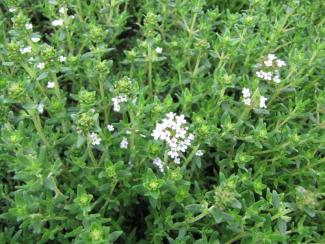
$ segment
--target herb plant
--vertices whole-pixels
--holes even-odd
[[[0,6],[0,243],[271,243],[325,243],[325,143],[324,18],[325,6],[322,0],[167,0],[158,1],[137,0],[1,0]]]

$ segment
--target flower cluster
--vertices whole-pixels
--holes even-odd
[[[126,137],[123,137],[121,142],[120,143],[120,148],[123,149],[127,149],[128,145],[128,142]]]
[[[110,132],[113,132],[114,130],[114,126],[110,124],[109,125],[108,123],[107,128]]]
[[[56,19],[58,20],[53,20],[51,24],[54,26],[62,26],[64,22],[63,21],[62,19]]]
[[[64,62],[66,61],[66,57],[61,55],[62,56],[59,56],[58,60],[63,63]]]
[[[31,53],[32,50],[30,46],[26,46],[28,47],[20,48],[21,55],[22,54]]]
[[[113,110],[117,112],[121,111],[120,110],[120,103],[123,102],[127,102],[127,96],[123,94],[112,98],[113,106]]]
[[[242,91],[243,96],[244,100],[244,103],[249,106],[250,104],[251,106],[251,94],[249,89],[245,87],[244,87]]]
[[[101,139],[96,133],[92,133],[89,135],[92,145],[99,145],[101,143]]]
[[[39,114],[43,114],[44,110],[44,104],[43,103],[39,103],[37,106],[37,111],[38,109]]]
[[[26,23],[25,26],[25,27],[27,30],[31,30],[33,27],[34,26],[30,23]]]
[[[41,62],[37,64],[36,67],[41,70],[45,68],[45,63]]]
[[[163,50],[163,48],[159,47],[158,46],[155,50],[157,54],[161,54]]]
[[[50,81],[47,83],[47,88],[50,89],[54,88],[55,87],[55,83]]]
[[[40,40],[40,38],[38,37],[31,37],[31,41],[35,43],[39,42]]]
[[[198,157],[200,157],[204,155],[204,151],[202,150],[196,150],[198,151],[194,154]]]
[[[282,60],[276,57],[276,55],[272,54],[268,54],[266,59],[264,60],[262,64],[258,64],[257,66],[261,68],[260,70],[256,72],[257,77],[267,81],[272,81],[272,80],[276,83],[280,83],[281,79],[280,78],[280,68],[281,68],[287,64]],[[251,107],[252,103],[251,93],[248,88],[244,87],[242,90],[243,100],[244,104]],[[267,99],[267,98],[263,96],[260,96],[259,103],[259,108],[264,109],[268,108],[267,107],[266,103]]]
[[[250,106],[252,104],[251,93],[249,89],[245,87],[244,87],[242,91],[243,99],[244,104]],[[267,108],[266,104],[267,98],[263,96],[260,96],[259,106],[261,109],[266,108]]]
[[[273,80],[276,83],[280,83],[281,79],[280,78],[280,71],[279,69],[284,66],[286,66],[286,63],[282,60],[277,58],[276,55],[272,54],[269,54],[266,60],[264,60],[263,64],[259,64],[258,66],[264,68],[256,72],[257,77],[261,78],[261,79],[269,81]]]
[[[157,167],[161,173],[164,173],[165,171],[165,166],[163,161],[158,157],[154,159],[152,163],[153,163],[153,165]]]
[[[161,123],[157,123],[155,128],[152,134],[155,140],[160,140],[166,142],[169,147],[168,155],[173,159],[176,164],[180,164],[180,159],[181,153],[184,153],[191,144],[194,138],[194,135],[188,132],[188,126],[186,126],[186,121],[184,115],[177,115],[171,112],[167,114],[166,118],[163,119]]]
[[[267,108],[266,104],[267,98],[263,96],[261,96],[260,99],[260,103],[259,104],[260,108]]]
[[[65,7],[61,7],[59,10],[60,15],[61,14],[65,14],[67,12],[67,8]]]

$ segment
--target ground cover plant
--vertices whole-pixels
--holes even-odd
[[[137,0],[2,0],[0,7],[0,243],[325,243],[325,145],[324,16],[325,9],[323,0],[289,0],[165,0],[159,1]]]

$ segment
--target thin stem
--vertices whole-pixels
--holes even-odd
[[[60,101],[62,105],[62,107],[64,107],[64,103],[62,101],[61,97],[61,93],[58,81],[56,74],[53,74],[54,86],[55,93],[57,97]],[[67,121],[65,120],[61,122],[62,128],[64,133],[67,133]]]
[[[164,163],[167,164],[168,160],[168,151],[166,150],[164,154]]]
[[[242,232],[240,233],[236,236],[230,240],[226,242],[226,244],[230,244],[233,243],[238,240],[246,236],[248,236],[248,233],[244,232]]]
[[[48,141],[47,140],[42,127],[40,118],[38,113],[36,112],[32,112],[31,117],[32,115],[32,119],[34,123],[34,125],[41,139],[46,146],[49,146],[50,145]]]
[[[201,51],[199,51],[196,61],[195,65],[194,70],[192,73],[192,77],[190,86],[192,91],[193,82],[196,77],[199,67],[201,58]]]
[[[118,182],[115,178],[114,178],[111,190],[110,191],[110,195],[112,195],[115,188]]]
[[[103,106],[104,114],[104,119],[106,125],[108,122],[108,106],[105,98],[104,89],[104,84],[102,79],[100,79],[99,82],[99,88],[102,102]]]
[[[37,86],[42,94],[42,95],[48,99],[48,98],[44,89],[36,78],[36,72],[35,74],[34,70],[30,69],[26,64],[21,62],[20,64],[33,80],[35,79],[35,81],[37,85]]]
[[[295,117],[296,108],[291,112],[290,112],[286,119],[279,124],[277,124],[276,129],[278,130],[291,119]]]
[[[129,109],[129,114],[131,126],[131,131],[130,146],[131,152],[133,152],[133,151],[135,147],[135,146],[136,130],[134,126],[134,118],[132,109],[133,108]]]
[[[174,228],[175,226],[176,228],[187,224],[191,224],[196,222],[200,220],[210,214],[215,207],[214,205],[210,207],[206,210],[201,213],[195,217],[190,219],[183,222],[179,222],[174,224]]]
[[[77,53],[77,56],[80,56],[83,50],[86,45],[84,42],[82,43],[81,44]]]
[[[188,157],[184,163],[184,167],[186,167],[191,160],[192,160],[195,155],[195,154],[199,148],[200,146],[200,144],[199,144],[197,145],[193,148],[193,149],[191,153]]]
[[[134,68],[134,64],[132,61],[129,73],[129,77],[132,79],[133,78]]]
[[[240,124],[249,112],[251,109],[250,107],[246,106],[245,107],[245,108],[242,112],[239,117],[238,121]]]
[[[65,28],[67,39],[69,54],[71,53],[73,56],[74,47],[73,47],[71,39],[72,35],[69,30],[69,28],[68,30],[69,24],[67,24],[65,27]],[[67,23],[69,23],[69,18],[66,12],[64,15],[64,22]]]
[[[182,81],[182,77],[180,69],[179,68],[177,69],[178,75],[179,83],[182,90],[183,90],[184,86]]]
[[[200,51],[197,57],[197,58],[194,70],[192,76],[195,77],[196,77],[196,75],[198,71],[200,63],[201,57],[201,51]]]
[[[106,24],[111,25],[112,20],[113,16],[113,7],[112,7],[115,3],[114,4],[114,0],[111,0],[110,3],[109,14],[107,22],[109,22]]]
[[[197,12],[196,11],[192,17],[191,25],[190,26],[189,32],[190,38],[192,36],[194,27],[195,25],[196,20],[197,16]]]
[[[148,45],[148,55],[147,59],[148,65],[148,77],[149,93],[149,97],[151,98],[153,97],[153,93],[152,76],[152,50],[150,42]]]
[[[81,2],[81,0],[79,0],[77,1],[77,5],[76,12],[78,17],[81,22],[83,22],[82,10],[83,8]]]
[[[92,153],[91,142],[88,138],[87,148],[88,154],[94,166],[97,167],[99,165],[97,161],[94,156],[93,151]]]

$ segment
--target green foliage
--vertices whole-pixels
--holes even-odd
[[[257,243],[325,243],[325,142],[324,19],[325,6],[322,0],[204,0],[164,0],[160,1],[98,0],[0,0],[0,239],[0,243]]]

